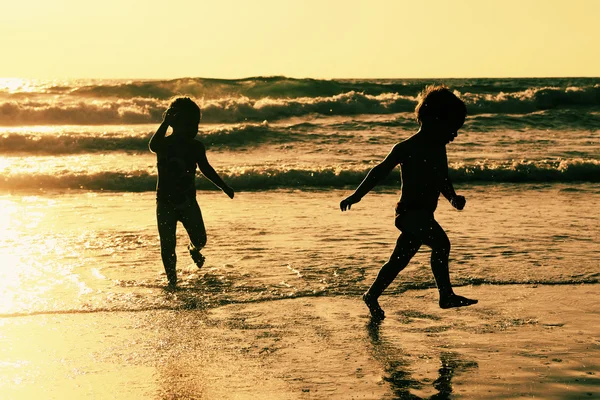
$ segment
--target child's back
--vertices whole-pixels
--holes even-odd
[[[158,171],[157,190],[157,199],[169,201],[176,203],[184,201],[187,198],[195,198],[196,189],[195,184],[196,168],[198,161],[199,155],[202,151],[202,144],[192,139],[188,140],[182,139],[174,135],[165,138],[162,147],[157,153],[157,167]]]

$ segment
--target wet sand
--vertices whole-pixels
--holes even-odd
[[[202,305],[189,304],[189,309],[40,315],[0,319],[0,398],[7,399],[56,398],[179,399],[319,399],[464,398],[468,399],[523,398],[567,399],[600,398],[600,293],[598,285],[499,285],[456,288],[457,293],[478,298],[481,303],[464,309],[442,310],[438,309],[434,290],[412,290],[399,295],[383,296],[380,302],[388,317],[379,325],[370,324],[366,308],[358,297],[309,297],[223,306],[218,308],[202,309]]]

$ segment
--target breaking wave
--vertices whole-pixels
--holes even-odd
[[[302,98],[289,99],[263,98],[257,100],[246,97],[229,97],[212,100],[198,100],[202,110],[202,121],[206,123],[234,123],[248,121],[276,120],[313,114],[330,115],[388,114],[412,111],[415,105],[415,98],[390,93],[386,93],[376,96],[352,91],[330,97]],[[68,102],[34,101],[28,99],[20,102],[12,101],[0,103],[0,125],[9,126],[38,125],[92,125],[157,123],[161,121],[162,114],[168,105],[167,101],[154,99],[135,98],[126,100],[104,100]]]
[[[174,96],[185,94],[198,98],[215,99],[226,97],[248,97],[252,99],[266,98],[329,97],[353,91],[375,96],[386,93],[397,93],[401,95],[414,96],[426,85],[433,83],[444,83],[462,93],[487,94],[515,93],[542,87],[571,88],[581,88],[592,87],[598,84],[598,78],[504,78],[440,79],[339,79],[326,80],[305,78],[299,79],[281,76],[268,76],[237,79],[184,78],[168,80],[78,80],[55,81],[0,79],[0,95],[20,98],[35,95],[65,95],[84,98],[115,98],[126,99],[139,97],[166,100]]]
[[[0,135],[0,154],[16,154],[57,155],[119,151],[132,152],[148,152],[148,142],[153,133],[152,131],[141,133],[135,136],[126,133],[116,132],[105,132],[101,134],[88,134],[75,131],[71,132],[62,132],[54,135],[16,132],[7,132]],[[290,131],[294,128],[272,128],[265,124],[241,124],[205,131],[201,131],[197,137],[208,147],[217,146],[224,146],[230,148],[258,145],[267,141],[271,143],[283,143],[295,140],[305,140],[300,134]]]
[[[435,82],[422,80],[331,80],[297,79],[281,77],[224,80],[193,78],[164,81],[142,81],[66,86],[40,86],[37,91],[9,92],[3,89],[0,81],[0,126],[47,125],[143,124],[160,122],[162,114],[168,105],[170,98],[177,95],[189,95],[197,100],[203,111],[203,121],[207,123],[228,123],[274,121],[287,118],[311,115],[329,115],[336,116],[386,114],[413,112],[419,91],[426,85]],[[447,84],[461,96],[467,105],[469,115],[494,114],[511,114],[524,115],[546,110],[577,110],[577,114],[598,108],[600,104],[600,84],[595,78],[573,78],[565,79],[494,80],[490,79],[446,80]]]
[[[454,164],[450,169],[450,176],[454,183],[525,183],[529,182],[542,183],[565,182],[600,182],[600,160],[573,159],[556,161],[515,161],[508,163],[498,163]],[[368,168],[351,168],[347,169],[330,167],[317,169],[272,168],[261,169],[257,168],[241,168],[220,172],[221,177],[237,190],[266,190],[280,188],[326,188],[352,186],[358,185],[369,170]],[[15,190],[26,190],[79,189],[95,191],[103,190],[140,192],[154,190],[156,183],[155,172],[147,170],[124,172],[103,172],[86,174],[78,173],[44,174],[40,173],[26,174],[5,174],[0,180],[0,189]],[[400,177],[398,173],[392,173],[380,184],[385,185],[400,185]],[[201,190],[212,190],[216,187],[206,179],[197,179],[197,188]]]

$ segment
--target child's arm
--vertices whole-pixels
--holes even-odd
[[[149,142],[149,148],[153,153],[157,153],[160,149],[165,138],[166,133],[173,117],[174,113],[172,109],[168,109],[163,115],[163,120],[161,124],[155,133],[152,137]]]
[[[392,150],[382,162],[370,170],[365,178],[352,195],[341,201],[340,208],[342,211],[349,210],[352,204],[358,203],[366,194],[376,186],[379,181],[387,176],[401,161],[404,148],[403,143],[399,143],[394,146]]]
[[[457,195],[448,174],[448,165],[447,156],[445,148],[444,148],[442,161],[444,170],[444,174],[443,176],[440,190],[443,195],[451,204],[455,208],[459,210],[463,209],[466,203],[464,196]]]
[[[209,163],[207,158],[205,149],[204,145],[200,142],[193,143],[198,146],[197,163],[199,168],[203,175],[211,181],[230,197],[232,200],[234,196],[234,190],[226,184],[220,177]]]

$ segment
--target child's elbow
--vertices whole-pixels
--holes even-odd
[[[380,178],[384,176],[389,172],[389,168],[387,164],[385,163],[381,163],[372,168],[372,175],[377,178]]]

